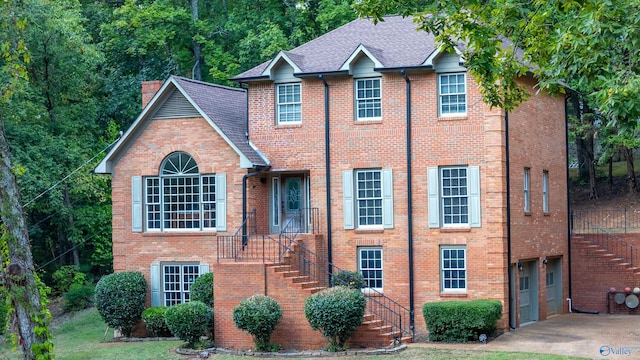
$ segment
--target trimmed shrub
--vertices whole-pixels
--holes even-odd
[[[83,285],[86,280],[86,274],[82,273],[79,266],[73,265],[66,265],[61,267],[53,273],[52,278],[54,284],[53,287],[54,291],[59,294],[63,294],[69,290],[73,284]]]
[[[207,274],[200,275],[192,284],[190,288],[190,301],[199,301],[211,307],[215,306],[214,305],[213,288],[213,279],[214,281],[213,273],[205,273]]]
[[[201,336],[205,334],[209,325],[212,321],[213,315],[213,311],[210,307],[199,301],[192,301],[175,305],[167,308],[165,315],[165,321],[170,331],[177,337],[182,340],[187,342],[189,347],[195,347],[199,342]]]
[[[66,312],[67,311],[73,312],[82,310],[93,306],[94,300],[95,286],[92,284],[79,284],[73,283],[70,287],[68,291],[63,294],[65,301],[63,306]]]
[[[363,317],[366,305],[366,301],[365,297],[359,289],[351,289],[345,286],[335,286],[309,296],[305,302],[305,315],[307,320],[314,330],[320,330],[324,336],[328,341],[327,351],[339,351],[344,349],[344,344],[353,334],[356,328],[362,324]]]
[[[423,314],[429,333],[429,341],[462,342],[477,340],[480,334],[490,334],[496,329],[497,321],[502,317],[502,306],[501,301],[481,299],[482,300],[464,301],[451,301],[427,303],[423,305]]]
[[[145,324],[146,329],[156,337],[165,337],[172,336],[171,332],[165,321],[165,314],[168,307],[162,306],[158,306],[154,307],[151,307],[144,310],[141,316]]]
[[[270,342],[270,337],[276,326],[282,317],[282,311],[279,304],[273,299],[267,296],[261,295],[256,295],[244,300],[237,306],[233,309],[233,320],[237,328],[246,331],[252,335],[257,351],[271,351],[274,347]]]
[[[340,270],[332,275],[331,280],[331,286],[346,286],[353,289],[360,289],[365,288],[367,284],[363,276],[359,272],[355,271]]]
[[[114,328],[119,328],[124,336],[130,337],[133,327],[140,317],[145,308],[147,283],[143,275],[139,272],[119,272],[103,277],[97,284],[95,290],[95,296],[96,306],[101,316],[108,325]]]

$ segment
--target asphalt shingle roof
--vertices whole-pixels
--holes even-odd
[[[198,81],[176,76],[172,76],[174,80],[240,151],[252,162],[256,165],[264,166],[268,164],[263,157],[249,144],[247,137],[247,126],[246,122],[247,116],[247,92],[242,89],[229,87]]]
[[[370,19],[357,19],[330,32],[289,51],[283,53],[305,73],[318,73],[338,71],[360,45],[364,46],[368,51],[380,61],[385,68],[391,68],[421,66],[424,62],[437,48],[433,35],[417,29],[417,24],[413,23],[413,18],[404,18],[400,16],[387,16],[385,20],[374,25]],[[240,80],[260,77],[272,61],[268,61],[249,70],[237,76],[234,80]]]

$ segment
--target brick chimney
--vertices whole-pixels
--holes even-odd
[[[151,81],[142,81],[142,108],[146,107],[146,105],[150,102],[153,97],[162,86],[164,81],[156,80]]]

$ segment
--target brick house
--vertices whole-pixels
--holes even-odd
[[[304,317],[304,298],[328,284],[328,273],[343,269],[361,272],[367,281],[368,316],[351,343],[355,345],[388,344],[389,339],[427,332],[421,310],[423,303],[447,300],[500,299],[505,313],[498,326],[506,330],[568,310],[564,300],[568,295],[568,226],[565,100],[535,91],[530,77],[518,80],[532,92],[529,100],[510,113],[484,105],[478,88],[459,54],[442,52],[431,35],[417,30],[411,19],[392,16],[374,26],[368,19],[356,20],[235,77],[242,89],[224,87],[177,77],[143,84],[143,112],[95,170],[112,175],[114,271],[140,271],[149,279],[149,305],[170,305],[188,300],[188,285],[201,273],[214,271],[216,344],[237,349],[253,346],[250,337],[233,326],[231,310],[243,299],[259,292],[276,298],[285,312],[272,340],[288,348],[319,348],[325,343],[318,332],[312,332]]]

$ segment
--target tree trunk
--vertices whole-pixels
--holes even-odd
[[[15,312],[23,355],[23,359],[36,359],[33,346],[48,343],[48,331],[43,335],[36,335],[36,327],[42,326],[46,327],[46,322],[42,325],[38,325],[37,320],[43,316],[41,312],[42,308],[40,295],[34,274],[34,268],[28,233],[18,188],[13,170],[10,151],[6,137],[2,115],[0,109],[0,184],[1,216],[5,228],[7,245],[9,250],[10,263],[5,276],[7,288],[10,292]],[[48,358],[53,355],[46,351],[42,358]],[[38,351],[41,355],[43,351]]]
[[[72,239],[69,235],[73,233],[75,229],[75,223],[73,215],[72,206],[70,199],[68,185],[65,184],[65,187],[63,191],[63,195],[66,208],[67,206],[69,227],[66,232],[66,240],[69,245],[72,252],[73,265],[80,266],[79,253],[77,249],[77,245]]]
[[[193,42],[194,60],[195,62],[193,70],[193,78],[200,81],[202,80],[201,51],[201,47],[197,40],[194,40]],[[192,15],[194,23],[196,23],[199,17],[198,10],[198,0],[191,0]]]
[[[636,178],[635,174],[634,165],[633,149],[625,148],[624,151],[626,160],[627,170],[627,182],[629,193],[634,193],[637,191]]]
[[[610,157],[608,163],[608,182],[610,190],[612,187],[613,189],[613,157]]]

